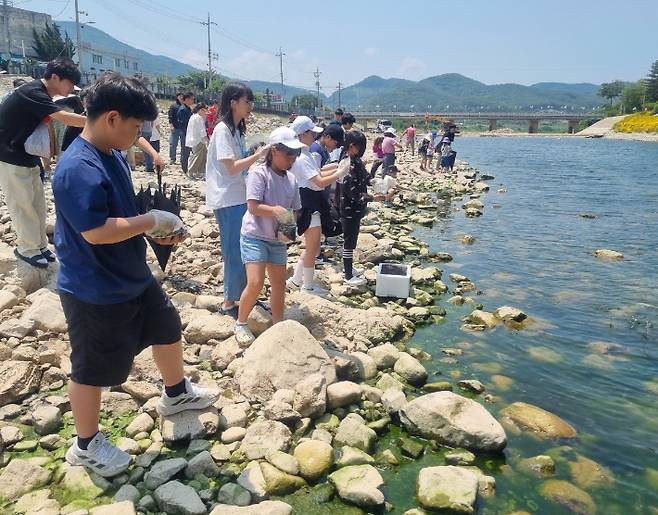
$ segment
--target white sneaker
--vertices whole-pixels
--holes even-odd
[[[300,292],[301,292],[313,295],[322,296],[327,296],[329,292],[325,289],[315,284],[312,285],[308,287],[304,285],[300,288]]]
[[[360,267],[355,266],[354,265],[352,269],[353,271],[353,276],[361,276],[365,273],[365,269]]]
[[[293,278],[291,276],[286,282],[286,287],[291,291],[295,291],[299,290],[301,285],[294,282]]]
[[[175,397],[169,397],[163,392],[156,407],[158,413],[163,416],[166,416],[188,410],[203,409],[208,407],[218,400],[220,394],[218,390],[201,387],[189,381],[186,377],[185,382],[186,392]]]
[[[128,453],[118,448],[107,440],[100,431],[90,442],[87,450],[80,449],[76,441],[68,450],[66,454],[66,461],[70,464],[76,466],[83,466],[103,477],[110,477],[115,476],[125,471],[130,465],[132,458]]]
[[[367,280],[363,277],[355,275],[350,279],[346,279],[344,280],[344,284],[352,286],[362,286],[366,284],[367,284]]]
[[[256,339],[254,335],[247,325],[242,325],[236,324],[234,328],[234,334],[238,344],[243,345],[247,345],[251,343]]]

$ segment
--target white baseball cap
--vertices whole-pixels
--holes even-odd
[[[310,130],[316,133],[321,133],[324,129],[320,127],[315,125],[313,121],[307,116],[298,116],[292,123],[290,127],[297,135],[301,134]]]
[[[285,127],[279,127],[271,132],[268,142],[271,145],[281,144],[291,149],[300,149],[306,146],[298,139],[296,133],[291,128]]]
[[[397,136],[396,131],[393,127],[389,127],[384,130],[384,134],[390,134],[394,136]]]

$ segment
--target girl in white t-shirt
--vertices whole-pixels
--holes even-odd
[[[245,269],[240,252],[240,229],[243,217],[247,209],[245,177],[250,166],[266,155],[270,146],[263,146],[252,155],[248,155],[245,141],[246,121],[253,108],[254,95],[249,87],[240,83],[230,83],[223,89],[219,111],[220,122],[215,128],[209,143],[206,167],[206,205],[213,210],[219,227],[221,250],[224,263],[224,300],[221,308],[222,312],[237,317],[237,304],[247,281]]]
[[[335,236],[326,232],[339,231],[340,224],[339,220],[332,220],[330,204],[325,191],[326,187],[344,178],[349,172],[349,158],[343,165],[331,164],[321,168],[319,163],[308,150],[323,129],[316,126],[310,118],[305,116],[298,116],[292,124],[291,129],[296,133],[299,140],[306,145],[290,170],[295,177],[299,186],[302,205],[298,226],[305,239],[305,249],[300,256],[293,275],[287,282],[288,289],[297,289],[301,287],[302,291],[310,293],[322,293],[322,289],[314,285],[315,259],[320,253],[323,228],[326,236]]]

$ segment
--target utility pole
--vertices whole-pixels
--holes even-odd
[[[284,83],[283,64],[283,58],[286,54],[282,51],[281,46],[279,49],[279,53],[275,54],[278,58],[279,56],[280,64],[280,78],[281,82],[282,98],[283,102],[285,102],[285,87]]]
[[[212,78],[212,57],[213,57],[211,49],[211,25],[217,26],[217,23],[211,21],[210,17],[210,13],[208,11],[207,22],[200,22],[202,25],[207,26],[207,32],[208,54],[208,72],[207,87],[209,89]]]
[[[79,17],[80,13],[78,0],[75,0],[75,13],[76,31],[78,62],[78,67],[80,72],[82,73],[82,51],[81,38],[80,21]]]
[[[10,8],[8,4],[8,0],[3,0],[4,20],[3,35],[7,45],[7,53],[9,54],[9,58],[11,58],[11,35],[9,30],[10,18]]]
[[[341,102],[341,98],[342,82],[338,82],[338,87],[337,85],[338,93],[338,108],[341,108],[342,103]]]
[[[320,106],[320,82],[319,80],[321,73],[319,70],[319,67],[316,67],[316,72],[312,73],[316,79],[316,83],[315,83],[317,90],[317,106],[318,112],[319,114]]]

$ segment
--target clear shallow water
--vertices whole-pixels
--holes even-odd
[[[469,313],[473,307],[452,307],[441,301],[448,311],[445,323],[420,329],[409,344],[426,349],[436,359],[427,365],[431,380],[478,378],[498,402],[486,405],[495,415],[510,402],[523,401],[543,407],[564,418],[578,430],[578,438],[571,441],[542,441],[509,433],[505,460],[510,467],[501,467],[502,462],[481,462],[497,480],[497,496],[480,504],[480,513],[504,513],[522,509],[534,513],[566,513],[565,508],[547,502],[538,492],[542,480],[523,475],[516,465],[519,459],[553,452],[562,444],[571,447],[557,463],[556,478],[575,482],[569,465],[579,454],[609,468],[615,479],[612,485],[584,488],[595,500],[599,514],[643,514],[658,506],[658,146],[654,143],[563,138],[465,138],[457,140],[458,157],[496,178],[489,182],[492,190],[480,199],[486,204],[483,217],[468,220],[461,209],[446,216],[431,228],[423,228],[416,233],[436,250],[452,253],[454,261],[443,266],[445,283],[450,272],[460,272],[473,280],[482,294],[474,296],[489,312],[502,305],[516,306],[540,321],[532,328],[517,332],[502,327],[476,334],[461,331],[461,317]],[[415,471],[437,459],[427,456],[423,462],[405,465],[397,472],[386,473],[387,495],[401,512],[415,505]],[[624,350],[606,357],[592,352],[587,345],[598,340],[622,345]],[[442,363],[440,348],[465,344],[467,348],[457,364]],[[612,263],[598,260],[591,255],[597,247],[623,251],[626,260]],[[457,235],[469,233],[477,239],[473,245],[461,245]],[[496,374],[511,378],[511,384],[504,386]],[[596,216],[592,220],[578,215],[584,213]],[[496,193],[503,186],[507,193]]]

